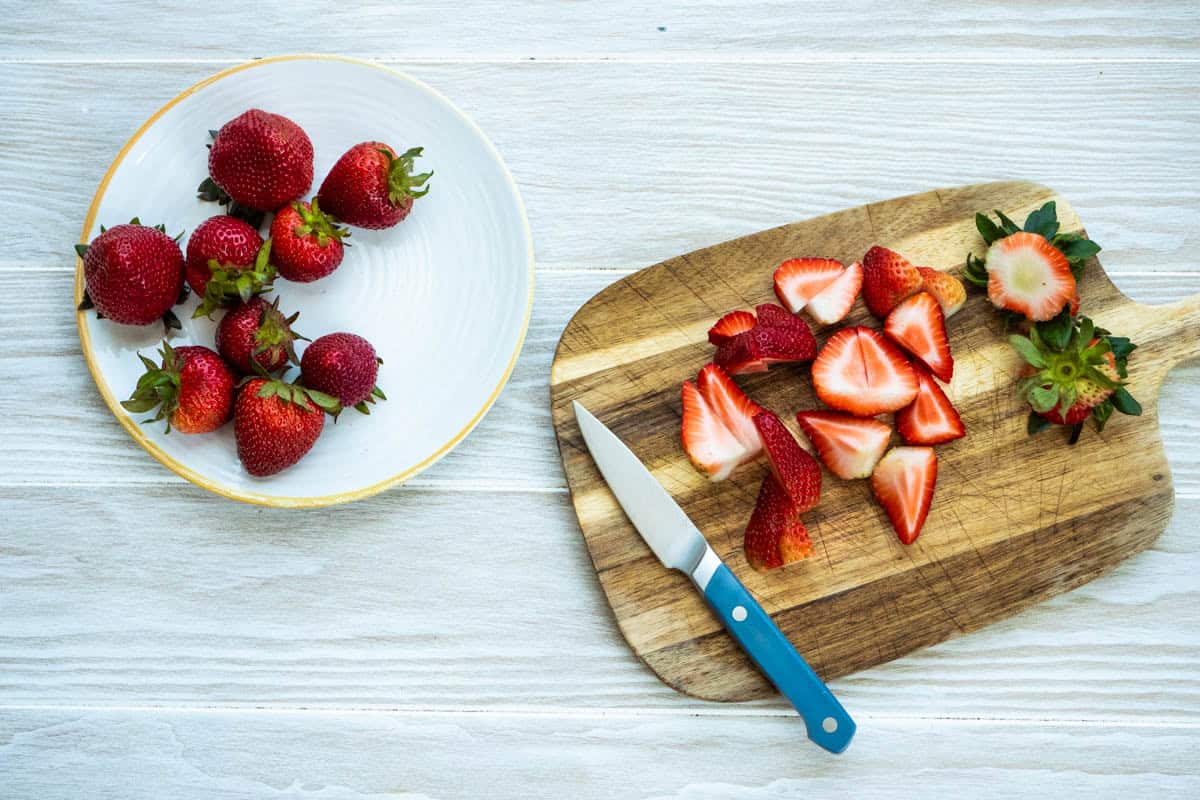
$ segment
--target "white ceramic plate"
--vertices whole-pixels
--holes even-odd
[[[522,345],[532,301],[533,244],[519,193],[501,158],[475,124],[437,92],[408,76],[364,61],[301,55],[257,61],[227,70],[191,87],[152,116],[123,147],[101,183],[85,221],[81,242],[90,241],[100,229],[138,217],[147,224],[165,223],[171,234],[190,231],[219,208],[196,199],[194,189],[206,177],[208,133],[252,106],[285,115],[304,127],[315,147],[314,194],[335,160],[354,143],[381,140],[400,150],[423,145],[419,171],[433,170],[432,188],[403,223],[386,231],[354,230],[343,264],[333,275],[309,285],[275,281],[283,310],[301,312],[296,328],[311,339],[335,330],[358,333],[372,342],[384,360],[378,383],[390,399],[375,406],[370,417],[348,410],[334,426],[330,421],[312,451],[296,466],[264,480],[247,475],[237,458],[232,425],[207,435],[164,434],[162,424],[143,425],[121,407],[142,370],[136,351],[151,355],[161,339],[162,326],[132,327],[97,319],[93,311],[78,314],[83,351],[101,394],[117,419],[151,455],[188,480],[227,497],[271,506],[312,507],[347,502],[371,495],[415,475],[453,448],[482,418],[506,382]],[[189,319],[197,298],[175,309],[185,328],[171,342],[214,346],[215,321]],[[76,281],[77,302],[82,296],[82,263]]]

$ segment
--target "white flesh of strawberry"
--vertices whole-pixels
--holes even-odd
[[[842,274],[810,300],[806,307],[813,319],[822,324],[829,325],[842,320],[849,312],[862,287],[863,273],[861,264],[855,262],[846,267]]]
[[[750,452],[724,424],[692,383],[686,382],[683,389],[683,404],[682,437],[689,459],[715,481],[724,480],[738,466],[751,458]]]

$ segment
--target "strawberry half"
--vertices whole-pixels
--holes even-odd
[[[1018,232],[995,241],[986,254],[986,266],[988,274],[988,297],[995,306],[1020,313],[1032,320],[1039,321],[1051,320],[1076,296],[1076,283],[1066,256],[1042,235],[1025,232]]]
[[[839,261],[825,258],[802,258],[788,260],[781,263],[774,273],[774,290],[781,304],[793,314],[800,312],[810,300],[842,274],[844,267]]]
[[[735,310],[724,315],[708,331],[708,341],[715,346],[721,346],[736,336],[752,329],[757,322],[754,314],[745,310]]]
[[[841,330],[828,339],[812,366],[812,381],[818,397],[829,406],[862,417],[869,417],[903,408],[915,398],[918,387],[915,374],[905,355],[876,330],[854,325]]]
[[[799,518],[799,513],[787,492],[771,473],[763,479],[753,513],[745,530],[743,548],[747,560],[753,568],[760,571],[778,568],[788,563],[811,556],[813,549],[806,530]]]
[[[883,318],[904,299],[918,290],[923,282],[920,273],[906,258],[891,250],[875,245],[863,256],[863,299],[869,310],[878,318]]]
[[[925,365],[943,382],[950,382],[953,375],[953,362],[945,326],[944,316],[940,306],[933,296],[925,292],[919,292],[900,303],[888,316],[884,324],[884,333]]]
[[[682,420],[681,437],[683,448],[694,466],[715,481],[723,480],[739,465],[751,459],[748,449],[733,435],[703,398],[695,384],[686,380],[682,386]]]
[[[860,292],[863,281],[863,269],[861,264],[856,262],[851,264],[833,281],[808,302],[807,310],[814,320],[826,326],[840,321],[848,314]]]
[[[762,453],[762,441],[753,420],[755,416],[763,411],[762,407],[748,398],[732,379],[718,365],[709,364],[701,369],[697,379],[697,386],[705,401],[728,430],[746,447],[750,458],[755,458]]]
[[[904,447],[892,448],[877,465],[871,477],[871,485],[874,494],[888,516],[902,544],[911,544],[916,540],[927,517],[934,493],[937,475],[937,459],[931,447]]]
[[[918,394],[912,404],[896,412],[895,418],[898,432],[907,444],[918,445],[935,445],[961,438],[965,435],[965,428],[959,415],[944,392],[930,374],[922,367],[916,365],[915,370],[919,384]]]
[[[753,317],[749,312],[732,312],[719,320],[713,330],[720,328],[716,338],[726,337],[719,345],[713,360],[730,374],[739,374],[764,371],[772,364],[797,362],[811,360],[816,354],[816,343],[807,324],[775,304],[763,304],[756,307],[757,317],[749,330],[739,330],[747,321],[743,314]],[[710,342],[714,332],[710,329]]]
[[[816,450],[821,460],[832,473],[842,479],[866,478],[870,475],[889,444],[891,429],[887,424],[876,419],[855,417],[838,411],[799,411],[796,416],[802,430]]]
[[[820,498],[821,482],[820,468],[816,460],[801,448],[791,433],[777,416],[769,411],[763,411],[754,417],[753,421],[763,442],[768,462],[775,478],[786,491],[796,507],[796,513],[804,513],[815,507]]]
[[[944,317],[948,319],[960,310],[966,301],[966,293],[965,288],[961,280],[954,276],[928,267],[916,267],[922,279],[920,289],[932,295],[938,302],[943,312]]]

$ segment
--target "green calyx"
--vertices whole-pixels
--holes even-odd
[[[987,214],[977,213],[975,219],[977,229],[988,246],[998,240],[1022,231],[1043,236],[1066,257],[1076,281],[1081,280],[1084,263],[1101,251],[1101,247],[1080,233],[1061,233],[1056,210],[1056,202],[1051,200],[1027,217],[1023,226],[1019,226],[998,209],[994,211],[998,221],[993,221]],[[963,277],[966,282],[981,287],[987,287],[988,279],[985,261],[968,253]]]
[[[215,202],[226,208],[226,214],[245,221],[257,230],[261,227],[265,217],[265,212],[245,206],[233,200],[212,178],[208,176],[197,188],[197,198],[209,202]]]
[[[266,399],[277,396],[281,402],[294,404],[305,412],[311,411],[309,402],[320,410],[331,413],[340,410],[340,404],[337,399],[327,394],[309,388],[297,383],[290,383],[277,379],[266,381],[256,392],[257,398]]]
[[[293,207],[301,218],[301,224],[293,228],[293,233],[300,238],[315,236],[318,246],[324,248],[332,241],[339,241],[351,235],[347,228],[337,225],[335,219],[320,210],[318,198],[313,198],[310,207],[306,207],[298,201],[293,203]]]
[[[365,415],[370,415],[370,405],[374,405],[377,399],[386,401],[386,395],[378,386],[374,386],[370,394],[365,400],[361,401],[354,406],[355,410]],[[383,360],[376,359],[381,365]]]
[[[206,286],[204,297],[193,314],[193,318],[208,317],[218,308],[229,305],[237,301],[248,302],[252,297],[271,291],[277,269],[270,262],[271,239],[267,239],[259,251],[254,264],[249,267],[241,267],[234,265],[222,265],[214,260],[209,261],[211,276]]]
[[[294,340],[299,339],[308,340],[294,331],[291,326],[299,318],[299,311],[287,317],[279,309],[280,298],[276,297],[272,304],[264,308],[254,339],[253,357],[281,346],[286,353],[289,361],[294,364],[300,364],[294,348]]]
[[[138,356],[146,368],[145,372],[139,379],[134,390],[129,399],[121,402],[122,407],[131,413],[146,413],[158,408],[155,416],[144,421],[143,425],[159,421],[166,421],[166,433],[171,433],[170,417],[178,407],[180,384],[180,370],[174,350],[165,339],[158,351],[161,359],[161,366],[139,352]]]
[[[394,206],[399,206],[409,198],[413,199],[425,196],[429,190],[429,186],[423,186],[432,176],[434,172],[412,174],[415,158],[420,157],[423,151],[423,147],[416,147],[408,150],[399,156],[394,156],[390,151],[381,148],[379,152],[386,156],[389,162],[387,179],[389,192],[389,202]]]

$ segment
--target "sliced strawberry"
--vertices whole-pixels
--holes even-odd
[[[1076,284],[1066,256],[1041,235],[1025,232],[1019,232],[993,242],[986,255],[986,265],[988,273],[988,297],[995,306],[1020,313],[1034,321],[1044,321],[1054,318],[1076,295]]]
[[[928,514],[933,498],[937,475],[937,461],[932,447],[895,447],[886,454],[876,467],[871,478],[872,491],[889,517],[901,543],[910,544],[917,538]]]
[[[920,273],[906,258],[891,250],[875,245],[863,256],[863,299],[869,310],[877,317],[882,319],[901,301],[919,289],[922,281]]]
[[[723,480],[739,465],[750,459],[749,450],[723,423],[704,399],[695,384],[686,380],[682,387],[682,419],[681,438],[684,449],[693,465],[716,481]]]
[[[779,483],[771,473],[764,477],[753,513],[745,530],[743,547],[748,563],[757,570],[770,570],[812,554],[812,546],[795,505],[784,488]]]
[[[911,354],[922,362],[943,382],[950,382],[953,374],[953,362],[945,326],[944,315],[938,302],[928,292],[919,292],[900,303],[888,316],[884,324],[884,333]]]
[[[919,383],[918,395],[912,404],[896,412],[895,418],[898,432],[907,444],[918,445],[935,445],[961,438],[965,435],[965,428],[959,415],[944,392],[930,374],[922,367],[914,366]]]
[[[865,478],[870,475],[889,444],[891,429],[886,423],[875,419],[855,417],[838,411],[798,411],[796,420],[825,465],[837,477],[845,479]]]
[[[877,331],[859,325],[840,330],[828,339],[812,366],[812,381],[818,397],[829,406],[858,416],[867,417],[900,409],[912,402],[917,392],[917,379],[906,357]]]
[[[713,359],[728,375],[735,375],[766,371],[770,368],[768,362],[752,352],[749,337],[749,332],[736,336],[718,347]]]
[[[763,371],[773,364],[806,361],[813,359],[816,354],[816,344],[808,325],[782,308],[773,304],[762,304],[756,308],[758,315],[755,325],[749,330],[738,333],[719,346],[714,359],[729,375]]]
[[[966,293],[965,288],[961,280],[954,276],[928,267],[916,267],[922,279],[921,290],[928,292],[937,300],[942,309],[945,318],[948,319],[960,310],[966,301]]]
[[[781,304],[794,314],[800,312],[808,302],[841,274],[844,268],[842,264],[836,260],[824,258],[801,258],[784,261],[774,272],[774,283],[775,293]]]
[[[803,328],[807,330],[807,324],[781,306],[770,303],[766,303],[756,306],[757,321],[760,326],[772,328],[776,327],[791,328]]]
[[[762,451],[762,440],[753,421],[754,416],[762,412],[762,407],[748,398],[732,379],[716,364],[707,364],[700,372],[697,379],[699,392],[716,416],[747,450],[749,459],[758,457]]]
[[[753,328],[756,323],[755,314],[745,310],[734,310],[721,317],[708,332],[708,339],[711,344],[718,346],[724,344],[737,335]]]
[[[863,272],[861,264],[855,262],[846,267],[842,274],[809,301],[807,305],[807,311],[818,323],[829,325],[842,320],[849,312],[860,292],[863,280]]]
[[[792,434],[778,417],[770,411],[764,411],[754,417],[753,421],[760,435],[771,470],[776,479],[785,489],[795,505],[797,513],[804,513],[815,507],[820,498],[821,480],[820,468],[816,460],[799,446]]]

